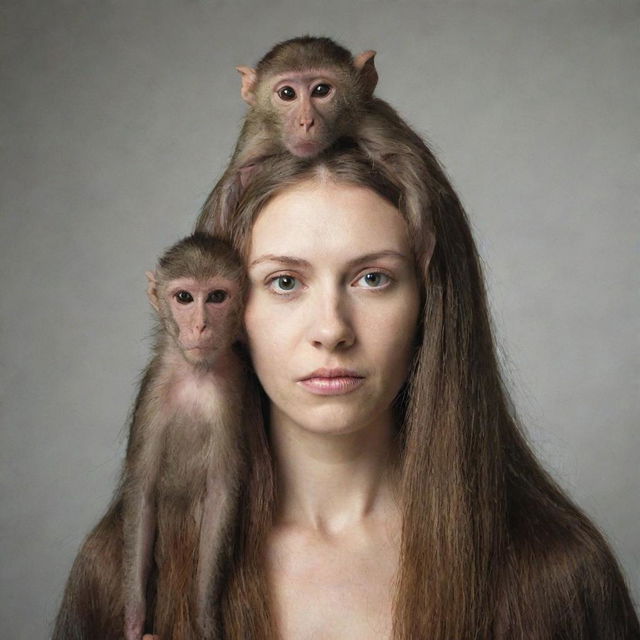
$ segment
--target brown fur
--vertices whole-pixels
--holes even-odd
[[[338,139],[346,136],[363,141],[370,133],[377,140],[377,122],[366,125],[369,113],[377,113],[376,100],[371,99],[377,76],[373,62],[373,52],[361,63],[353,58],[350,52],[328,38],[303,37],[289,40],[276,45],[258,63],[255,70],[239,66],[245,76],[243,82],[243,95],[250,105],[229,166],[205,202],[196,226],[198,230],[219,235],[223,227],[217,223],[231,215],[241,196],[243,190],[266,158],[286,152],[298,134],[296,127],[291,127],[287,120],[287,113],[272,101],[273,87],[278,75],[287,72],[298,73],[312,71],[325,78],[337,90],[332,100],[318,107],[312,134],[317,147],[314,156],[331,146]],[[386,142],[391,142],[390,136],[383,136]]]
[[[70,573],[52,636],[54,640],[87,640],[91,638],[98,638],[106,640],[120,640],[123,635],[123,617],[124,611],[122,585],[122,500],[117,496],[111,507],[87,537],[76,558]]]
[[[140,638],[144,628],[174,640],[221,637],[217,604],[223,580],[223,562],[234,546],[228,543],[229,530],[234,522],[244,456],[244,417],[255,416],[245,364],[233,343],[239,335],[244,286],[241,261],[225,243],[202,234],[196,234],[173,247],[161,258],[154,287],[160,315],[154,356],[143,377],[134,407],[122,480],[109,510],[86,540],[72,568],[53,635],[54,639],[122,638],[125,629]],[[226,324],[219,327],[220,332],[215,358],[194,364],[184,359],[176,330],[168,321],[171,311],[164,297],[173,280],[185,277],[207,279],[221,275],[235,279],[236,289],[230,295]]]

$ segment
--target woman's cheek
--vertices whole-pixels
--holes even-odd
[[[276,367],[282,354],[281,338],[284,329],[283,325],[286,320],[278,310],[279,305],[273,303],[269,298],[271,294],[261,292],[250,292],[245,311],[244,320],[248,338],[249,348],[254,366],[259,376],[265,373],[264,368]]]

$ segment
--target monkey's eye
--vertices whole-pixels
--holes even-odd
[[[223,290],[215,290],[210,292],[207,298],[206,303],[220,303],[224,301],[228,296],[227,292]]]
[[[188,291],[182,290],[175,293],[175,297],[178,303],[186,305],[193,302],[193,297]]]
[[[323,97],[329,94],[331,90],[331,85],[323,83],[316,85],[313,89],[312,96],[317,97]]]
[[[277,93],[280,98],[284,101],[291,101],[296,98],[296,94],[294,89],[290,86],[285,86],[280,88]]]

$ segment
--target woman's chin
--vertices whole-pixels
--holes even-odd
[[[376,414],[363,415],[353,407],[337,406],[323,406],[310,408],[297,414],[284,415],[276,411],[276,415],[272,416],[272,424],[278,424],[319,436],[340,436],[349,435],[361,432],[365,435],[375,429],[374,425],[382,423],[391,422],[391,411]]]

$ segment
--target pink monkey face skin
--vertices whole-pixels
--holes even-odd
[[[206,362],[215,356],[216,350],[230,344],[236,332],[237,317],[233,307],[237,304],[238,287],[235,282],[218,277],[205,280],[198,280],[191,278],[182,278],[171,281],[165,295],[174,324],[175,338],[187,361],[194,363]]]
[[[313,157],[329,146],[337,137],[341,123],[336,121],[338,117],[337,86],[341,83],[329,69],[310,72],[297,72],[291,71],[274,77],[271,98],[272,105],[282,120],[283,141],[289,152],[298,157]],[[347,118],[345,113],[343,119]]]
[[[254,367],[271,403],[271,419],[291,429],[338,435],[349,433],[391,420],[391,407],[394,399],[406,379],[414,350],[420,298],[407,226],[398,209],[370,189],[328,180],[311,180],[287,189],[271,200],[259,214],[252,231],[247,261],[250,287],[244,318]]]

